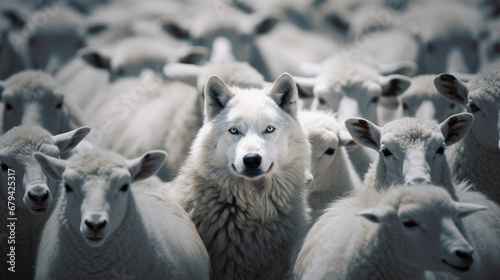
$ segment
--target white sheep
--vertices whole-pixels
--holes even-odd
[[[41,71],[29,70],[25,70],[11,76],[6,80],[0,82],[0,101],[3,103],[2,114],[1,132],[5,132],[15,126],[29,124],[36,124],[43,127],[53,134],[57,134],[69,131],[75,129],[83,124],[83,119],[82,114],[79,109],[67,100],[65,100],[66,93],[61,91],[60,87],[50,75]]]
[[[449,153],[449,160],[452,173],[457,180],[466,180],[476,185],[477,189],[484,193],[495,202],[500,203],[500,189],[497,184],[500,179],[500,143],[500,77],[500,70],[482,72],[466,84],[453,75],[447,74],[438,75],[435,80],[436,87],[443,96],[467,108],[467,111],[474,115],[474,123],[469,134],[457,145]]]
[[[369,188],[362,190],[359,194],[334,203],[314,225],[306,237],[294,268],[295,279],[426,279],[426,270],[448,271],[460,275],[476,265],[473,261],[473,248],[460,231],[461,226],[458,220],[478,211],[488,209],[481,205],[454,201],[447,192],[439,187],[422,185],[420,186],[398,186],[379,191]],[[477,214],[470,217],[476,218]]]
[[[215,75],[210,77],[205,88],[205,121],[192,146],[189,155],[175,180],[168,185],[172,194],[187,211],[197,227],[211,257],[212,277],[216,279],[281,279],[287,274],[294,249],[308,220],[305,197],[305,175],[310,165],[310,145],[304,132],[296,118],[298,93],[292,77],[285,73],[270,88],[258,89],[243,89],[236,87],[229,87]]]
[[[42,234],[37,258],[35,279],[110,279],[118,273],[122,275],[129,275],[142,279],[209,279],[209,262],[206,250],[194,226],[183,209],[160,192],[148,191],[149,184],[136,183],[153,175],[163,163],[166,155],[163,151],[151,151],[138,158],[128,160],[116,153],[97,149],[92,149],[85,152],[79,153],[67,160],[58,159],[35,152],[35,156],[47,175],[61,181],[62,190],[55,209],[47,223]]]
[[[314,187],[308,194],[308,199],[309,205],[314,211],[312,216],[316,216],[324,210],[329,203],[347,195],[352,191],[361,188],[362,182],[354,168],[347,153],[346,148],[357,144],[345,129],[344,125],[339,123],[333,113],[326,111],[300,111],[298,115],[299,121],[306,131],[312,149],[311,170],[314,180]]]
[[[464,111],[464,107],[457,104],[443,97],[437,90],[434,84],[435,75],[430,74],[428,75],[420,75],[412,78],[412,81],[410,86],[403,94],[399,96],[400,103],[399,110],[401,110],[403,116],[410,117],[414,117],[424,119],[433,119],[440,123],[450,116],[457,113]]]
[[[431,120],[423,120],[415,118],[403,118],[392,121],[382,127],[377,126],[368,120],[360,118],[349,118],[345,123],[347,129],[356,142],[378,152],[378,157],[371,166],[364,180],[364,186],[378,190],[386,188],[394,184],[403,184],[407,185],[418,184],[432,184],[444,187],[455,198],[455,189],[451,178],[451,174],[445,153],[446,147],[459,141],[468,133],[474,119],[470,113],[461,113],[452,116],[439,124]]]
[[[6,254],[12,254],[10,247],[14,245],[14,260],[10,265],[3,263],[1,275],[6,279],[14,275],[20,279],[32,279],[34,270],[34,264],[40,233],[52,210],[52,205],[58,193],[57,182],[51,178],[46,176],[32,154],[34,152],[42,152],[56,157],[72,149],[89,133],[90,129],[85,127],[62,134],[53,136],[46,130],[38,126],[19,126],[11,129],[0,137],[0,184],[1,188],[0,203],[5,206],[5,211],[0,212],[0,218],[6,222],[10,218],[17,218],[12,223],[16,225],[12,228],[2,227],[0,233],[6,237],[10,237],[10,241],[1,241],[0,250]],[[7,267],[15,266],[12,271],[7,271]],[[9,257],[8,261],[13,260]]]
[[[151,72],[145,72],[139,77],[131,77],[121,79],[104,89],[102,96],[89,105],[87,111],[92,112],[87,115],[89,124],[93,129],[87,139],[95,145],[112,150],[130,158],[139,156],[149,150],[155,149],[166,150],[169,154],[166,163],[158,173],[159,177],[168,182],[175,176],[180,165],[188,151],[191,143],[202,123],[202,111],[198,107],[199,94],[195,88],[181,82],[164,81]],[[115,137],[118,132],[121,137]]]

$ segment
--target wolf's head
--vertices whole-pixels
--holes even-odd
[[[296,118],[297,110],[298,92],[295,83],[290,75],[285,73],[280,76],[269,88],[261,89],[243,89],[235,87],[230,88],[215,74],[208,79],[205,89],[205,122],[197,139],[198,143],[194,145],[193,153],[200,155],[200,168],[208,168],[204,173],[224,179],[237,177],[252,181],[281,172],[289,172],[295,179],[303,178],[304,171],[308,166],[308,159],[310,155],[310,147],[302,129]]]

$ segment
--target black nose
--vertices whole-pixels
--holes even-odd
[[[254,169],[259,167],[261,163],[262,159],[261,156],[255,153],[250,153],[246,155],[245,155],[243,159],[244,164],[246,168],[250,169]]]
[[[28,197],[34,201],[38,202],[39,203],[43,202],[49,198],[49,194],[48,190],[40,189],[42,190],[37,190],[29,191],[28,193]]]
[[[457,250],[455,253],[457,257],[461,258],[464,262],[468,263],[472,263],[473,257],[472,258],[472,253],[460,251],[461,250]]]
[[[107,224],[106,220],[100,221],[102,222],[94,223],[87,220],[85,220],[85,223],[89,229],[94,230],[92,231],[96,232],[103,228]]]

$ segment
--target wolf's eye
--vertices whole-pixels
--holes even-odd
[[[267,129],[266,127],[265,133],[271,133],[275,131],[275,127],[271,126],[267,126]]]
[[[232,126],[229,130],[229,132],[232,134],[236,134],[234,135],[239,134],[239,132],[237,128],[233,127]]]
[[[1,163],[0,166],[3,171],[5,171],[9,168],[5,163]]]

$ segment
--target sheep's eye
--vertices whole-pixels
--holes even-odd
[[[408,110],[409,108],[408,104],[404,102],[403,101],[403,105],[401,106],[403,106],[403,110]]]
[[[230,133],[235,135],[238,134],[239,134],[239,132],[237,128],[233,127],[232,126],[229,130]]]
[[[124,69],[121,68],[116,71],[116,75],[120,76],[124,75]]]
[[[384,156],[386,157],[392,155],[394,155],[385,147],[384,147],[381,149]]]
[[[373,97],[370,101],[372,103],[378,103],[379,101],[379,96],[377,96]]]
[[[271,133],[275,131],[275,127],[271,126],[267,126],[267,129],[266,127],[265,133]]]
[[[62,101],[58,103],[57,103],[55,107],[57,109],[61,109],[63,104]]]
[[[453,103],[452,102],[449,106],[449,109],[454,109],[455,108],[455,104]]]
[[[5,108],[6,110],[10,110],[14,108],[13,107],[10,103],[5,103]]]
[[[471,112],[476,112],[480,110],[478,106],[473,102],[469,102],[467,106],[467,108],[468,106]]]
[[[326,101],[321,97],[319,97],[318,100],[320,105],[326,105]]]
[[[5,171],[9,168],[5,163],[1,163],[1,165],[0,166],[3,171]]]
[[[434,52],[436,49],[436,45],[434,43],[430,43],[430,41],[427,45],[427,51],[430,52]]]
[[[419,224],[412,220],[405,220],[404,222],[403,220],[403,225],[407,228],[414,228],[419,226]]]
[[[437,151],[438,154],[443,154],[445,151],[445,147],[440,147]]]
[[[67,193],[68,192],[72,192],[73,191],[71,187],[70,188],[69,184],[65,184],[64,187]]]
[[[120,189],[120,191],[125,192],[128,190],[129,186],[129,184],[124,184]]]
[[[329,155],[333,155],[335,153],[335,149],[333,148],[328,148],[325,152],[325,154]]]

